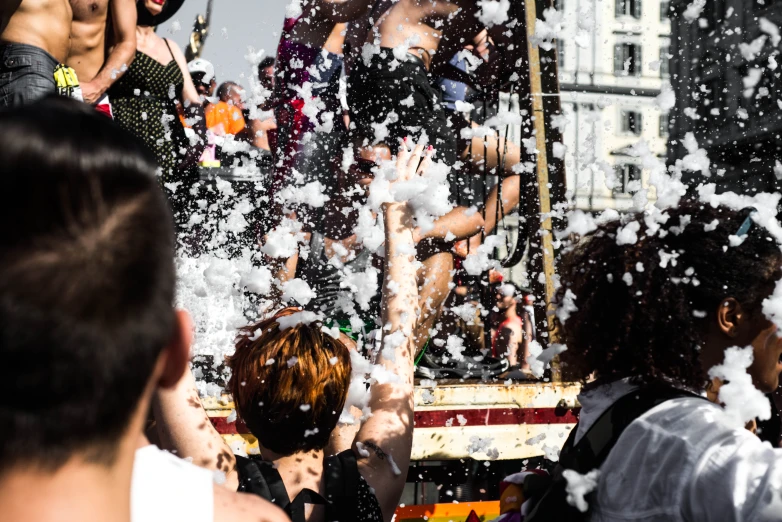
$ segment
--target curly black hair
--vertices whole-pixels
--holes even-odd
[[[753,223],[741,244],[731,247],[729,237],[736,234],[749,215],[748,211],[738,211],[687,200],[677,208],[665,211],[669,219],[657,230],[647,224],[648,215],[635,213],[601,225],[562,256],[560,267],[561,286],[557,294],[557,302],[572,299],[576,307],[562,323],[556,318],[568,350],[560,356],[567,374],[585,382],[593,373],[601,383],[628,377],[639,383],[667,380],[695,389],[701,389],[708,378],[698,356],[709,320],[713,320],[720,301],[731,296],[751,313],[758,309],[779,274],[782,252],[777,242],[758,224]],[[637,241],[618,241],[618,236],[631,236],[635,232]]]

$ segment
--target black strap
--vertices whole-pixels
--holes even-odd
[[[330,503],[331,510],[328,514],[328,520],[337,520],[341,522],[355,522],[357,514],[357,498],[359,475],[355,454],[351,448],[326,459],[324,469],[326,476],[325,490],[327,499]]]
[[[324,466],[326,498],[311,489],[303,488],[293,501],[290,500],[281,477],[273,465],[258,458],[248,458],[236,455],[237,469],[240,484],[238,490],[255,494],[273,503],[287,512],[293,522],[305,522],[305,504],[326,505],[326,521],[356,522],[357,510],[357,496],[359,476],[355,455],[351,449],[325,459]]]
[[[163,37],[164,42],[166,45],[173,60],[176,61],[170,46],[168,42],[168,39],[164,38]]]
[[[574,445],[577,427],[573,430],[560,455],[560,466],[577,471],[582,474],[597,468],[603,463],[625,429],[636,419],[659,404],[675,398],[688,397],[703,398],[693,393],[666,385],[659,384],[645,387],[629,393],[620,398],[599,417],[578,443]]]
[[[281,477],[273,465],[258,458],[249,458],[236,455],[236,463],[240,484],[238,490],[255,494],[273,503],[282,509],[284,509],[291,503],[283,482]]]
[[[559,461],[552,475],[551,484],[525,519],[528,522],[554,521],[563,522],[587,520],[587,514],[581,512],[566,502],[566,488],[567,482],[563,475],[564,469],[571,469],[583,474],[600,467],[626,428],[635,420],[651,409],[671,399],[686,397],[705,398],[690,392],[672,387],[666,384],[655,384],[630,392],[620,398],[604,412],[576,444],[575,440],[578,424],[571,432],[561,451]]]

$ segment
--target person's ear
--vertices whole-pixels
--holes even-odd
[[[734,338],[738,336],[740,324],[744,318],[744,312],[740,304],[735,298],[730,297],[722,300],[718,306],[716,317],[718,327],[721,332],[729,337]]]
[[[190,356],[190,350],[193,339],[193,324],[189,313],[184,310],[176,310],[176,321],[174,334],[171,340],[164,350],[165,363],[159,381],[159,386],[163,388],[169,388],[175,385],[179,381],[186,370]]]

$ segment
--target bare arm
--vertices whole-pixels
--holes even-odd
[[[179,66],[184,78],[183,93],[182,92],[183,102],[188,102],[191,104],[201,105],[201,101],[199,97],[187,68],[187,62],[179,46],[174,42],[166,38],[174,58]],[[187,103],[184,104],[186,107]]]
[[[422,233],[418,227],[414,230],[414,239],[418,242],[423,239],[455,240],[459,240],[467,238],[479,233],[484,224],[483,218],[480,212],[472,211],[466,207],[456,207],[446,214],[435,220],[433,229]]]
[[[299,255],[298,248],[296,252],[282,263],[278,260],[273,260],[277,268],[274,272],[274,277],[278,280],[280,284],[287,282],[294,278],[297,270]],[[311,232],[304,232],[304,241],[309,244],[311,237]]]
[[[318,5],[320,11],[326,18],[335,23],[350,22],[366,14],[370,6],[373,2],[370,0],[319,0]]]
[[[189,369],[174,387],[169,389],[158,388],[153,401],[153,410],[159,438],[163,448],[176,453],[181,458],[191,458],[194,464],[209,469],[223,471],[226,475],[225,487],[235,491],[238,486],[238,476],[235,469],[236,461],[231,450],[222,437],[213,426],[204,409],[195,386],[195,381]]]
[[[132,0],[110,0],[110,16],[112,17],[113,29],[115,37],[110,51],[97,75],[90,81],[85,83],[81,86],[84,99],[86,103],[94,103],[123,75],[134,59],[136,50],[136,24],[137,16],[136,3]]]
[[[361,474],[375,491],[386,521],[391,520],[403,489],[409,465],[413,430],[413,381],[415,344],[413,335],[418,309],[418,298],[412,229],[412,215],[406,204],[392,203],[384,207],[386,241],[385,276],[382,295],[383,311],[383,348],[375,361],[394,374],[396,378],[384,383],[376,383],[372,386],[369,404],[372,416],[363,423],[356,437],[355,450],[360,459],[358,464]],[[415,170],[423,148],[419,145],[411,155],[403,145],[398,155],[397,166],[400,180],[409,179]]]

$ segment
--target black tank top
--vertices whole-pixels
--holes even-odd
[[[370,300],[368,309],[364,310],[356,307],[358,313],[365,322],[370,322],[380,316],[380,291],[382,280],[380,271],[372,268],[372,254],[364,248],[352,259],[344,263],[344,268],[339,268],[330,262],[325,252],[325,239],[322,233],[313,231],[311,235],[309,256],[305,259],[300,259],[297,265],[296,277],[302,279],[307,282],[316,295],[304,308],[308,310],[323,313],[326,318],[334,320],[346,320],[348,316],[339,305],[339,301],[347,295],[352,295],[349,289],[341,286],[347,271],[354,273],[363,272],[369,269],[375,270],[378,283],[378,290]]]

